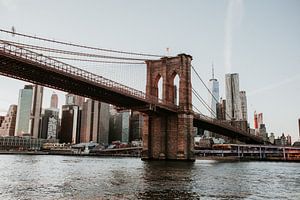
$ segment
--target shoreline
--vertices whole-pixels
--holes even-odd
[[[118,157],[122,158],[126,157],[137,158],[141,158],[141,156],[126,154],[76,154],[69,152],[57,152],[29,151],[0,151],[0,155],[44,155],[73,156],[82,157],[80,156],[87,157],[113,157],[111,158]],[[272,162],[300,162],[300,159],[287,159],[272,157],[274,158],[264,158],[264,159],[245,157],[241,158],[233,156],[222,157],[216,156],[208,156],[202,157],[204,156],[195,156],[195,160],[212,160],[220,162],[248,162],[252,161],[267,162],[271,161]]]

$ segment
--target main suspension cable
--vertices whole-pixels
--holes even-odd
[[[19,47],[20,48],[24,48],[33,50],[37,50],[46,52],[50,52],[60,54],[73,55],[87,57],[91,57],[108,59],[125,60],[141,61],[145,61],[145,59],[138,58],[120,57],[103,55],[87,53],[85,53],[74,51],[64,50],[52,48],[38,46],[36,45],[31,45],[15,42],[13,42],[5,40],[0,40],[2,42],[15,45]]]
[[[18,33],[14,31],[10,31],[2,29],[0,29],[0,32],[2,32],[10,34],[28,38],[33,39],[49,42],[65,45],[81,48],[89,49],[94,50],[109,52],[114,53],[119,53],[123,54],[139,56],[156,57],[164,57],[164,55],[158,55],[152,54],[140,53],[124,51],[108,49],[102,48],[94,47],[83,45],[72,43],[65,42],[61,41],[39,37],[26,34]]]

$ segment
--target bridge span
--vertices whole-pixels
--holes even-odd
[[[146,93],[137,90],[95,74],[27,49],[25,47],[0,40],[0,74],[9,77],[56,89],[115,105],[122,108],[126,108],[139,111],[143,113],[145,118],[143,132],[143,157],[146,159],[171,159],[194,160],[193,149],[193,137],[192,130],[194,126],[236,139],[246,143],[257,144],[264,144],[262,138],[251,135],[245,131],[234,127],[227,123],[212,119],[194,112],[192,109],[191,80],[191,64],[192,56],[181,54],[175,57],[166,57],[159,60],[149,60],[145,61],[147,65],[147,78]],[[175,75],[179,75],[180,79],[179,88],[179,104],[176,106],[174,95],[174,79]],[[158,99],[158,93],[157,78],[163,76],[165,82],[163,90],[163,99]]]

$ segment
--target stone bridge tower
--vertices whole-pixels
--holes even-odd
[[[175,57],[165,57],[158,60],[152,60],[146,61],[147,67],[147,76],[146,95],[150,95],[159,98],[159,93],[160,93],[158,84],[161,78],[162,80],[162,96],[159,101],[177,108],[177,112],[170,112],[154,111],[144,116],[143,139],[143,148],[142,159],[159,159],[182,160],[194,160],[193,147],[194,149],[193,122],[192,99],[191,72],[191,63],[192,57],[189,55],[181,54]],[[179,77],[179,87],[174,84],[175,77]],[[179,93],[179,97],[175,94]]]

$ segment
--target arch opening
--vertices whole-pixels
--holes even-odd
[[[174,104],[178,106],[179,106],[179,101],[180,97],[179,99],[180,83],[180,78],[179,76],[175,71],[172,76],[173,83],[172,86],[172,97],[171,99]]]
[[[155,86],[156,92],[155,96],[159,98],[158,99],[162,100],[163,98],[163,77],[159,74],[156,79],[156,83]]]

